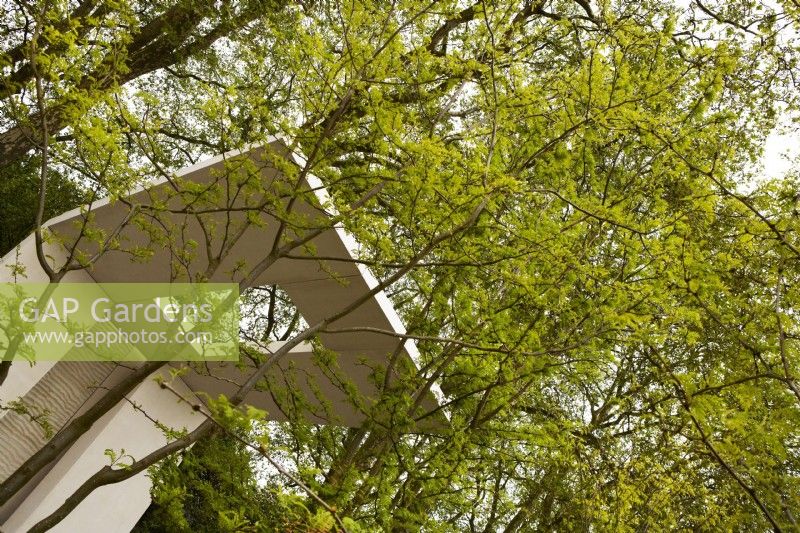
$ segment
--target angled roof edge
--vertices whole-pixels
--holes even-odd
[[[175,171],[175,176],[182,177],[235,157],[245,156],[250,152],[268,144],[279,143],[286,149],[294,164],[301,168],[307,164],[307,160],[303,154],[297,152],[284,136],[271,135],[265,143],[255,143],[211,157]],[[305,178],[307,184],[328,216],[335,217],[339,215],[323,182],[315,175],[308,173]],[[404,336],[407,331],[399,315],[383,289],[373,295],[376,302],[396,333]],[[356,259],[358,245],[355,238],[339,223],[332,227],[351,259]],[[410,338],[402,339],[405,351],[418,371],[422,366],[421,355],[414,340]],[[43,223],[43,227],[52,226],[82,215],[82,206],[53,217]],[[378,286],[379,282],[366,266],[359,262],[352,262],[371,291]],[[124,196],[129,197],[167,183],[168,179],[162,177],[146,184],[131,188]],[[445,402],[446,398],[438,383],[434,382],[429,389],[440,406]],[[108,205],[112,202],[108,196],[89,204],[95,209]],[[3,259],[3,264],[15,250],[11,250]],[[87,271],[88,276],[95,279],[91,272]],[[445,417],[449,418],[449,414],[444,410]]]

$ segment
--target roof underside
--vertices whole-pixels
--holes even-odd
[[[178,172],[179,187],[173,179],[162,179],[118,202],[100,201],[92,205],[92,225],[110,234],[119,229],[120,248],[103,253],[87,272],[95,282],[184,282],[200,280],[215,282],[240,282],[271,252],[280,223],[274,217],[260,210],[257,224],[247,214],[265,203],[265,194],[288,193],[277,203],[279,209],[288,209],[308,228],[328,228],[332,214],[323,208],[327,193],[313,177],[291,183],[273,165],[277,153],[285,161],[297,162],[280,140],[267,146],[221,156]],[[399,350],[397,372],[414,372],[418,355],[414,342],[390,335],[363,331],[319,334],[321,345],[337,354],[334,365],[322,365],[307,343],[295,348],[268,374],[269,390],[255,391],[245,401],[268,411],[271,418],[280,420],[298,409],[313,422],[358,425],[365,415],[343,391],[342,381],[353,384],[367,407],[376,399],[375,371],[386,367],[392,354]],[[377,282],[363,266],[354,262],[355,244],[341,227],[325,229],[307,244],[292,251],[296,258],[281,258],[261,273],[250,286],[277,285],[286,292],[308,324],[313,324],[344,309],[376,286]],[[330,329],[372,328],[404,334],[402,322],[382,290],[345,316],[330,325]],[[248,374],[230,363],[195,364],[195,370],[182,378],[192,389],[213,394],[232,394]],[[79,209],[51,220],[47,225],[69,248],[75,241],[85,216]],[[142,214],[149,214],[149,206],[159,206],[147,224],[124,223],[134,204]],[[214,254],[227,247],[218,267],[209,275],[206,241]],[[214,200],[193,201],[184,193],[188,188],[204,190]],[[98,245],[82,238],[76,247],[91,257]],[[133,259],[131,251],[138,248],[150,249],[153,255],[145,261]],[[423,403],[428,409],[435,408],[440,392],[436,386]],[[261,187],[245,186],[244,175],[259,176]],[[306,193],[290,204],[288,192],[298,186]],[[178,259],[175,250],[197,250],[191,257]],[[296,395],[300,393],[308,403],[305,407]],[[289,238],[297,237],[293,231],[287,231]],[[22,245],[32,246],[32,238]],[[313,256],[326,257],[323,262]],[[29,270],[39,265],[26,265]],[[162,242],[169,235],[170,243]]]

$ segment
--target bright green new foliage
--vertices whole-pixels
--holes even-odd
[[[281,137],[309,161],[295,176],[313,173],[326,185],[344,226],[360,242],[359,259],[381,280],[420,350],[423,367],[417,372],[374,371],[376,395],[361,427],[319,426],[289,412],[288,421],[265,423],[257,412],[234,409],[218,419],[252,447],[215,440],[194,447],[179,466],[175,456],[150,473],[156,481],[148,528],[162,519],[181,531],[212,520],[223,531],[281,531],[275,509],[298,517],[308,530],[421,531],[791,531],[800,527],[800,291],[800,181],[796,170],[772,176],[758,166],[768,134],[796,117],[800,12],[795,2],[643,1],[623,0],[316,2],[130,2],[89,4],[70,2],[10,4],[2,20],[2,165],[37,175],[21,159],[47,142],[51,169],[101,196],[122,197],[131,186],[215,154]],[[290,339],[308,326],[275,287],[248,292],[242,336],[257,341]],[[304,221],[277,199],[265,207],[279,213],[294,235],[303,235]],[[424,400],[435,382],[445,394],[434,412]],[[424,424],[444,414],[450,422],[434,431]],[[320,351],[319,358],[335,371],[336,356]],[[25,15],[40,32],[24,34]]]

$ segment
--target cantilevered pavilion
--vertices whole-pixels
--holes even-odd
[[[319,334],[321,345],[337,354],[337,369],[323,368],[315,360],[311,344],[296,345],[268,374],[269,388],[251,392],[244,401],[267,411],[271,419],[284,420],[288,406],[281,401],[290,392],[301,392],[308,402],[301,414],[317,424],[359,425],[376,396],[373,371],[386,368],[393,353],[399,355],[396,372],[414,372],[419,356],[413,341],[390,335],[359,330],[364,327],[404,334],[402,322],[382,290],[369,297],[363,304],[330,326],[347,332]],[[0,510],[0,530],[6,533],[24,531],[56,509],[87,478],[109,462],[105,449],[123,450],[137,459],[167,443],[164,433],[131,404],[140,405],[150,416],[170,426],[192,430],[205,419],[148,378],[85,433]],[[98,201],[92,206],[93,224],[109,233],[118,231],[120,249],[107,251],[88,269],[69,272],[63,282],[190,282],[209,267],[207,256],[200,252],[177,268],[173,249],[204,241],[203,230],[185,208],[186,198],[172,194],[173,180],[165,178],[131,194],[125,201]],[[281,258],[247,285],[253,286],[279,285],[288,295],[309,325],[343,310],[379,284],[363,265],[353,262],[357,245],[338,224],[311,239],[309,248],[297,248],[294,258]],[[0,392],[0,403],[21,399],[31,407],[47,411],[49,421],[56,431],[91,406],[132,367],[105,362],[14,362]],[[53,530],[91,532],[130,531],[150,503],[150,479],[143,473],[123,482],[98,489]],[[232,222],[242,231],[207,282],[239,282],[246,277],[241,265],[255,265],[268,254],[275,240],[279,221],[263,213],[259,223],[247,224],[245,211],[229,208],[256,205],[261,198],[224,193],[219,196],[219,225]],[[275,168],[286,164],[303,165],[281,140],[275,140],[267,146],[219,156],[180,171],[176,177],[198,185],[212,185],[228,193],[235,189],[236,165],[259,172],[265,187],[288,187],[283,173]],[[0,410],[0,479],[5,479],[48,441],[42,429],[23,415]],[[230,363],[208,363],[173,381],[173,386],[192,401],[203,401],[195,392],[232,394],[247,377],[249,368],[241,369]],[[0,261],[0,282],[46,282],[48,278],[37,260],[35,241],[32,235]],[[292,213],[304,215],[310,226],[323,224],[333,216],[324,187],[311,175],[291,185],[308,190],[307,198],[291,204]],[[45,227],[62,238],[62,244],[46,244],[46,253],[55,267],[66,260],[68,244],[76,241],[85,212],[77,209],[48,221]],[[172,233],[173,247],[152,242],[152,227],[125,223],[132,206],[168,205],[170,212],[164,226],[164,214],[159,214],[163,231]],[[364,402],[359,408],[346,396],[338,382],[342,376],[354,384]],[[133,261],[125,249],[133,245],[150,246],[154,253],[148,261]],[[80,240],[77,247],[91,256],[98,245]],[[425,403],[433,408],[440,393],[437,387]],[[13,266],[24,267],[25,277],[15,275]],[[282,163],[276,166],[274,153],[280,155]]]

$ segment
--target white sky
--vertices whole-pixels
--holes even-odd
[[[767,179],[785,176],[787,172],[791,170],[793,164],[800,156],[800,132],[796,131],[781,132],[775,131],[767,139],[762,160],[763,170],[760,174]]]
[[[778,126],[768,137],[764,146],[764,151],[760,163],[761,168],[753,169],[756,181],[783,177],[794,168],[800,169],[800,126],[791,123],[791,117],[785,115]],[[675,4],[684,10],[692,9],[692,0],[673,0]],[[779,9],[779,4],[774,0],[758,0],[764,5]],[[745,189],[750,188],[745,185]]]

